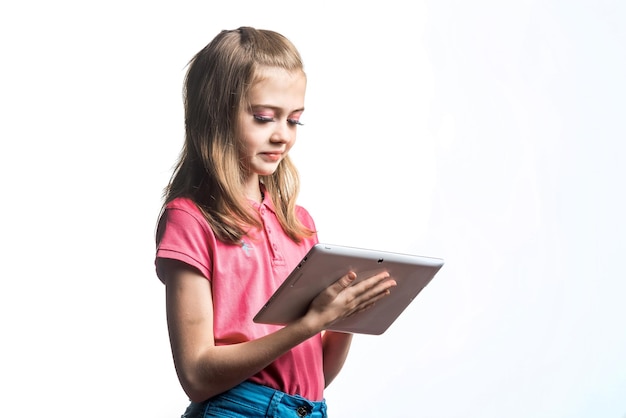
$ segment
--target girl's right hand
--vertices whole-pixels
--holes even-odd
[[[354,284],[357,275],[353,272],[349,272],[323,291],[313,300],[305,317],[315,321],[323,331],[339,320],[348,317],[372,307],[375,303],[389,294],[392,287],[397,285],[387,272],[383,272]]]

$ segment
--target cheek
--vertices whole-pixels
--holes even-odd
[[[288,143],[286,143],[286,150],[288,151],[294,146],[296,142],[296,138],[295,133],[294,135]]]
[[[250,130],[247,130],[241,134],[238,138],[239,143],[237,145],[240,151],[240,154],[247,154],[254,151],[254,149],[259,145],[257,140],[258,134]]]

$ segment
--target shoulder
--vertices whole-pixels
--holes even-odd
[[[165,207],[166,210],[177,209],[185,211],[190,213],[194,213],[201,214],[196,204],[191,199],[182,197],[178,197],[167,203]]]
[[[192,218],[201,224],[208,224],[202,213],[194,201],[188,198],[177,198],[167,203],[164,209],[164,213],[169,217],[173,216],[178,217],[180,216]]]
[[[295,210],[296,215],[298,219],[303,225],[312,230],[315,230],[315,224],[313,219],[309,211],[302,206],[298,205],[296,205]]]
[[[166,204],[159,220],[157,235],[157,242],[159,241],[166,229],[173,230],[178,230],[195,231],[204,234],[210,233],[211,229],[206,219],[193,200],[186,198],[176,198]]]

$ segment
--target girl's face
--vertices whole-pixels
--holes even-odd
[[[297,127],[300,123],[300,118],[304,110],[304,100],[306,85],[306,76],[301,72],[290,72],[281,68],[267,67],[260,70],[258,81],[253,84],[249,92],[248,103],[251,105],[240,112],[238,121],[241,146],[240,157],[246,170],[249,183],[258,182],[258,175],[266,176],[273,174],[279,164],[295,143]]]

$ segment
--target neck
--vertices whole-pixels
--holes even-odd
[[[256,202],[261,203],[264,199],[264,194],[263,189],[260,184],[257,182],[247,187],[245,193],[247,198]]]

